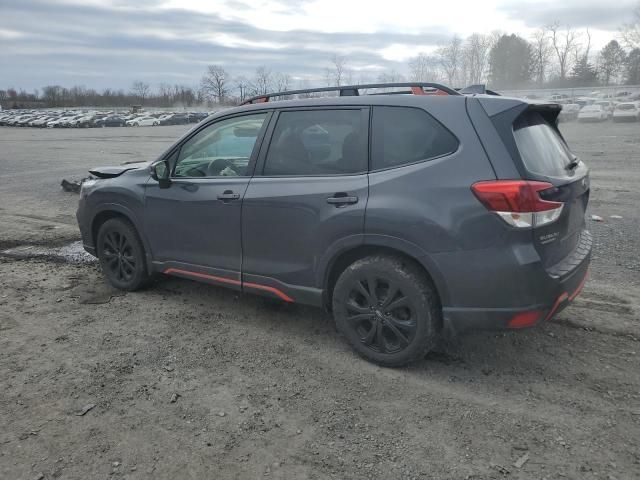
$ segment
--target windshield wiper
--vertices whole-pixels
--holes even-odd
[[[569,171],[573,170],[579,165],[580,161],[580,159],[576,156],[574,156],[572,161],[568,163],[565,167],[565,169]]]

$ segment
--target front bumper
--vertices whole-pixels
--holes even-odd
[[[586,230],[581,233],[581,240],[572,253],[561,262],[553,267],[545,269],[540,264],[538,270],[543,270],[542,274],[531,275],[527,285],[522,285],[529,293],[528,297],[530,301],[522,306],[513,306],[502,308],[443,307],[444,332],[446,336],[454,336],[470,330],[493,330],[516,329],[531,327],[549,320],[565,308],[578,296],[586,282],[591,253],[592,237]],[[477,288],[482,289],[482,285]]]
[[[88,214],[85,202],[81,199],[76,213],[76,217],[81,235],[84,250],[93,256],[97,256],[97,254],[91,229],[91,224],[90,217]]]

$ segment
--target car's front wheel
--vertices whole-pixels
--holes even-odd
[[[113,218],[104,222],[100,228],[97,237],[97,247],[98,257],[103,271],[108,281],[115,287],[123,290],[132,291],[139,289],[146,284],[149,278],[143,245],[133,225],[127,220],[120,218]]]
[[[396,367],[421,359],[435,345],[441,320],[440,305],[435,289],[422,271],[417,266],[402,258],[388,255],[374,255],[356,261],[341,274],[334,288],[332,306],[337,327],[358,354],[375,363],[385,366]]]

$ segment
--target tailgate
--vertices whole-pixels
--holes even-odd
[[[513,123],[513,132],[526,180],[547,181],[552,187],[539,193],[544,200],[560,202],[564,205],[560,217],[555,221],[533,229],[534,244],[545,266],[550,268],[572,254],[579,245],[585,228],[585,214],[589,198],[590,184],[588,168],[571,151],[559,131],[555,120],[558,112],[540,111],[533,108],[521,114]]]

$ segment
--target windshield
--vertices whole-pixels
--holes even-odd
[[[527,169],[532,173],[548,176],[557,177],[567,176],[566,166],[575,158],[556,129],[548,123],[539,112],[526,112],[514,121],[514,137],[522,159]]]

